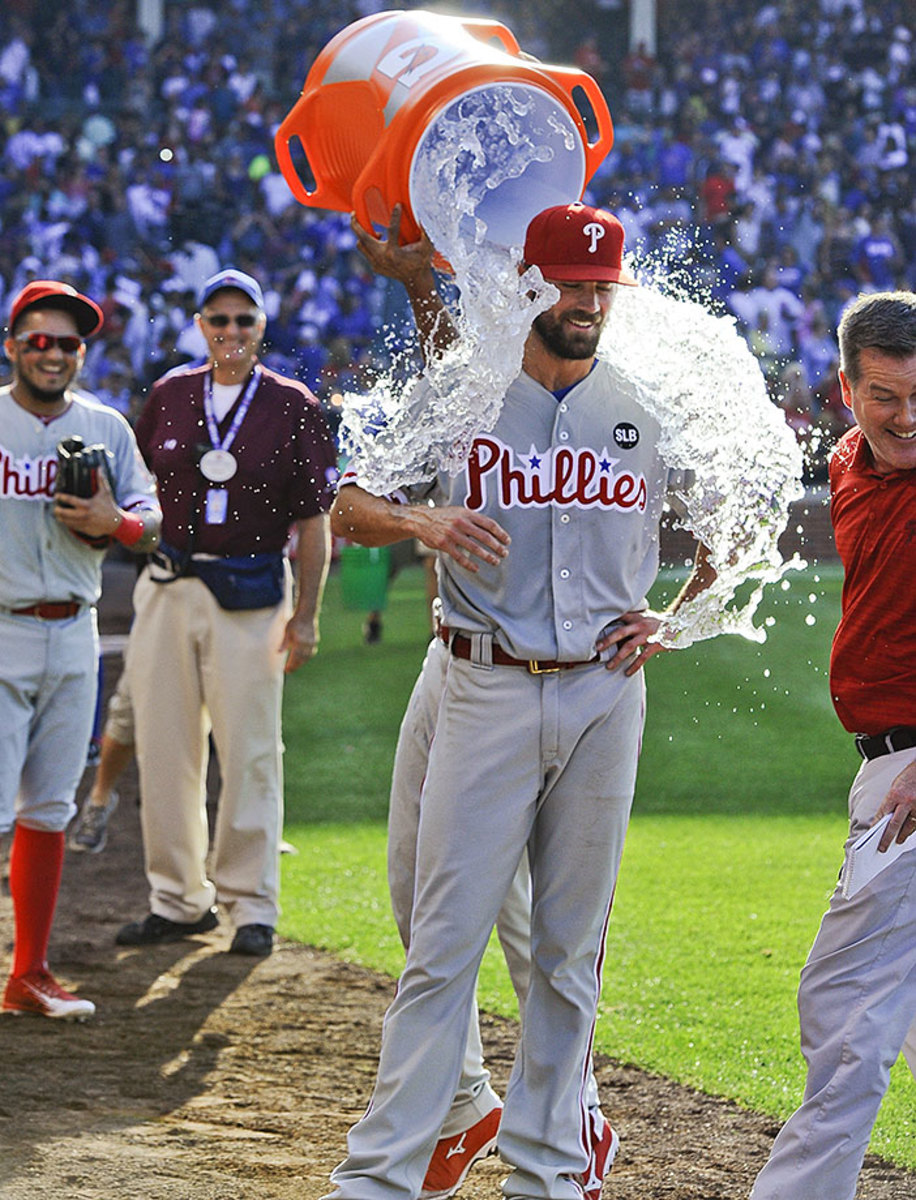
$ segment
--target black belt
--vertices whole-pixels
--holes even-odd
[[[78,614],[84,606],[80,603],[73,601],[65,602],[45,602],[25,607],[8,610],[12,615],[31,616],[44,620],[57,620],[70,618]]]
[[[573,661],[543,660],[523,660],[511,656],[494,641],[491,650],[492,665],[523,667],[533,674],[552,673],[587,665],[598,662],[598,654],[589,660]],[[465,660],[472,660],[472,645],[470,636],[459,633],[453,633],[447,626],[441,625],[437,629],[437,634],[455,657]]]
[[[897,726],[877,735],[869,735],[859,734],[855,736],[855,745],[864,760],[870,760],[889,754],[893,752],[916,747],[916,728],[901,726]]]

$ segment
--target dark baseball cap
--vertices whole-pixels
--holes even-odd
[[[104,319],[102,311],[96,303],[66,283],[52,280],[32,280],[14,298],[10,311],[8,328],[12,334],[19,319],[27,309],[39,305],[68,312],[74,317],[80,337],[86,338],[101,329]]]
[[[619,220],[608,211],[579,203],[549,207],[534,217],[528,225],[523,252],[525,264],[537,266],[545,278],[561,281],[588,281],[613,282],[635,287],[638,281],[622,265],[624,230]]]
[[[235,269],[230,268],[219,272],[208,279],[204,284],[201,290],[198,303],[200,309],[218,290],[231,289],[241,291],[253,301],[258,308],[264,310],[264,300],[262,290],[258,282],[250,275]]]

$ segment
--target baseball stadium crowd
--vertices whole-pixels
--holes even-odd
[[[209,0],[141,6],[160,21],[145,31],[130,0],[9,0],[0,51],[0,308],[31,278],[64,278],[99,301],[107,321],[87,360],[83,381],[100,397],[133,417],[148,386],[169,366],[201,356],[204,348],[192,319],[199,285],[227,262],[257,276],[265,286],[269,364],[303,379],[332,411],[331,396],[359,384],[381,346],[375,332],[391,313],[392,289],[366,271],[344,214],[305,209],[294,199],[276,165],[272,134],[295,100],[316,54],[346,23],[387,7],[378,0],[277,0],[267,7],[247,0]],[[557,0],[481,0],[466,11],[504,21],[525,49],[546,61],[575,63],[597,77],[614,116],[616,142],[585,196],[621,216],[631,251],[677,286],[734,315],[766,373],[773,394],[800,433],[825,425],[830,440],[847,425],[836,383],[836,322],[846,302],[858,292],[916,283],[916,66],[904,0],[698,1],[688,6],[659,2],[657,51],[629,45],[623,0],[584,0],[572,25]]]

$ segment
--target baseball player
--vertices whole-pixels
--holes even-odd
[[[843,726],[853,734],[863,761],[849,793],[849,846],[883,816],[889,818],[878,847],[885,854],[894,841],[913,846],[916,829],[916,460],[916,295],[911,292],[863,294],[846,309],[838,328],[841,394],[858,422],[839,442],[830,460],[831,516],[845,575],[841,619],[833,640],[830,670],[831,697]],[[801,1046],[808,1066],[804,1101],[783,1127],[752,1190],[752,1200],[851,1200],[892,1065],[902,1050],[916,1075],[916,853],[911,850],[890,862],[854,896],[838,884],[804,967],[798,993]]]
[[[557,287],[561,299],[532,323],[520,374],[509,388],[494,428],[476,439],[464,471],[408,492],[408,505],[371,495],[356,485],[342,486],[331,520],[335,533],[374,546],[413,536],[439,552],[444,623],[440,633],[449,654],[420,810],[408,959],[384,1026],[377,1082],[369,1110],[350,1132],[348,1157],[332,1174],[334,1200],[381,1200],[418,1196],[460,1075],[480,958],[526,846],[532,879],[531,974],[517,1054],[500,1123],[498,1150],[513,1170],[504,1186],[505,1196],[581,1200],[590,1156],[586,1091],[606,925],[631,804],[644,711],[643,663],[660,648],[650,640],[662,621],[646,610],[646,595],[658,568],[658,525],[666,495],[667,470],[658,450],[659,426],[620,390],[611,367],[595,355],[617,286],[635,283],[622,267],[623,229],[612,214],[577,203],[545,210],[528,225],[523,259]],[[419,253],[401,275],[416,315],[438,310],[432,269]],[[708,586],[714,574],[704,552],[675,607]],[[448,503],[430,508],[424,494],[438,485]]]
[[[112,537],[137,553],[154,548],[161,520],[153,480],[140,458],[131,428],[118,412],[71,388],[85,357],[85,340],[100,328],[103,317],[98,305],[68,285],[54,280],[31,281],[13,300],[4,348],[12,368],[12,385],[0,389],[0,678],[0,834],[14,828],[9,873],[15,925],[12,968],[4,992],[3,1011],[59,1018],[84,1018],[94,1013],[94,1004],[63,989],[48,970],[47,951],[62,869],[65,829],[75,811],[74,796],[83,769],[94,713],[98,674],[98,644],[95,605],[100,595],[103,548]],[[59,470],[65,473],[71,491],[54,490]]]
[[[400,728],[393,769],[388,814],[388,878],[393,911],[402,941],[407,949],[416,876],[416,849],[420,812],[420,798],[449,656],[442,640],[434,635],[413,689]],[[503,1103],[490,1085],[484,1059],[476,1003],[472,1011],[460,1081],[424,1178],[421,1200],[442,1200],[456,1193],[473,1165],[494,1151]],[[530,875],[525,852],[496,920],[496,929],[522,1013],[530,975]],[[397,279],[406,278],[432,260],[433,248],[427,238],[406,247],[399,246],[400,209],[396,209],[387,242],[380,242],[353,222],[360,248],[376,271]],[[587,1087],[589,1163],[584,1179],[586,1200],[598,1200],[603,1179],[611,1169],[620,1140],[600,1109],[597,1084],[590,1070]],[[442,309],[421,304],[417,316],[423,347],[435,339],[437,352],[446,349],[456,332]],[[433,571],[433,631],[440,628],[442,607],[437,595],[438,585]],[[416,540],[427,561],[435,563],[436,553]],[[342,485],[356,482],[353,468],[343,471]],[[405,494],[397,493],[390,498],[398,502],[408,502]],[[433,499],[442,503],[445,498],[437,492]]]
[[[446,673],[448,652],[440,637],[434,636],[409,700],[400,730],[393,768],[388,821],[388,875],[393,910],[404,947],[408,948],[416,872],[416,847],[420,816],[420,799]],[[472,1166],[495,1149],[503,1103],[490,1085],[484,1062],[476,1002],[471,1017],[459,1084],[427,1169],[419,1200],[441,1200],[456,1194]],[[496,920],[496,929],[522,1013],[524,1009],[530,975],[530,875],[525,852]],[[590,1071],[587,1092],[590,1152],[585,1191],[586,1200],[598,1200],[601,1184],[616,1155],[620,1140],[600,1110],[597,1083]],[[435,600],[436,628],[441,624],[441,604]]]

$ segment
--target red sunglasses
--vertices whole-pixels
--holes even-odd
[[[42,354],[53,348],[58,348],[64,353],[70,355],[76,354],[83,344],[82,339],[74,335],[56,335],[35,331],[18,334],[15,339],[24,349]]]

